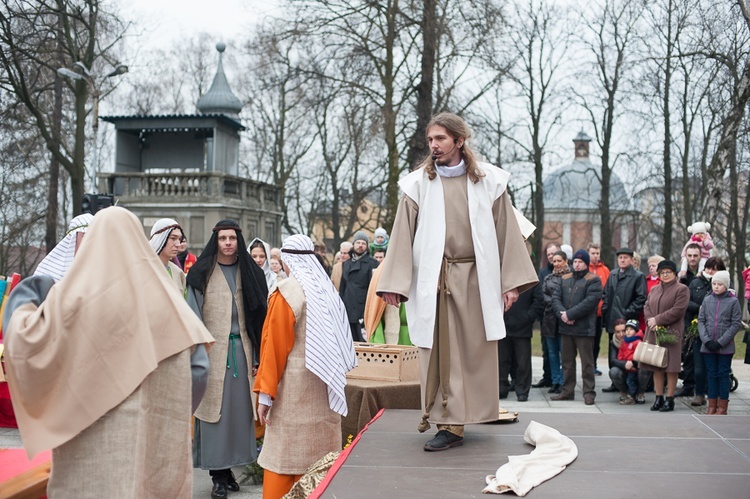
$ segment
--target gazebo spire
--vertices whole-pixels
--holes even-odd
[[[239,114],[243,106],[242,102],[237,98],[230,88],[225,74],[223,69],[222,58],[222,54],[226,48],[226,44],[220,42],[216,44],[216,48],[219,53],[219,60],[216,74],[209,90],[198,100],[197,105],[198,110],[204,114],[223,114],[236,120],[239,120]]]

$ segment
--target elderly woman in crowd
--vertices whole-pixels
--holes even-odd
[[[551,261],[554,270],[541,283],[545,306],[541,327],[542,337],[548,348],[552,386],[547,393],[561,394],[564,380],[561,364],[561,338],[559,332],[559,323],[557,315],[552,307],[552,299],[555,289],[561,285],[562,276],[571,272],[568,263],[567,255],[563,250],[559,250],[553,254]]]
[[[675,336],[676,342],[666,346],[668,353],[668,365],[664,368],[660,368],[641,363],[641,369],[653,371],[654,387],[656,399],[650,410],[665,412],[672,411],[674,407],[674,395],[679,373],[681,366],[681,352],[684,327],[684,318],[690,299],[689,289],[677,281],[677,268],[675,262],[668,260],[662,260],[657,267],[657,272],[661,281],[659,285],[654,287],[648,297],[644,310],[648,330],[645,339],[655,344],[656,328],[660,326],[665,328],[671,334]],[[664,394],[664,372],[667,376],[667,396],[665,401]]]

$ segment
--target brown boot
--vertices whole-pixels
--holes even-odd
[[[708,401],[708,409],[706,413],[707,415],[711,415],[716,414],[717,409],[717,405],[718,399],[713,399],[709,398]]]
[[[715,414],[718,415],[727,415],[728,405],[729,400],[727,399],[718,399],[718,406]]]

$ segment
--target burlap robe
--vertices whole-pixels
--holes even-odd
[[[52,451],[52,469],[47,491],[49,498],[150,498],[161,497],[188,498],[192,496],[192,460],[190,436],[191,390],[190,363],[190,350],[186,350],[162,361],[131,395],[75,437]]]
[[[306,300],[302,287],[296,279],[291,277],[278,282],[278,288],[283,297],[292,309],[295,317],[294,345],[288,357],[287,363],[269,417],[272,423],[266,427],[264,444],[257,463],[264,468],[278,474],[293,475],[303,475],[311,465],[330,452],[340,450],[341,434],[341,417],[329,408],[326,384],[305,367]]]

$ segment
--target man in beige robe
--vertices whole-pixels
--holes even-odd
[[[491,165],[477,162],[467,143],[470,132],[465,122],[455,114],[443,113],[433,117],[427,129],[427,138],[432,153],[419,168],[399,182],[403,191],[377,292],[388,304],[396,305],[405,300],[411,341],[420,348],[420,366],[424,413],[418,429],[423,432],[430,427],[429,422],[437,423],[439,432],[423,446],[426,451],[439,451],[463,444],[463,425],[497,420],[499,410],[496,341],[505,337],[503,314],[518,298],[518,294],[536,283],[537,277],[525,246],[523,237],[506,189],[509,174]],[[434,251],[442,245],[443,251]]]

